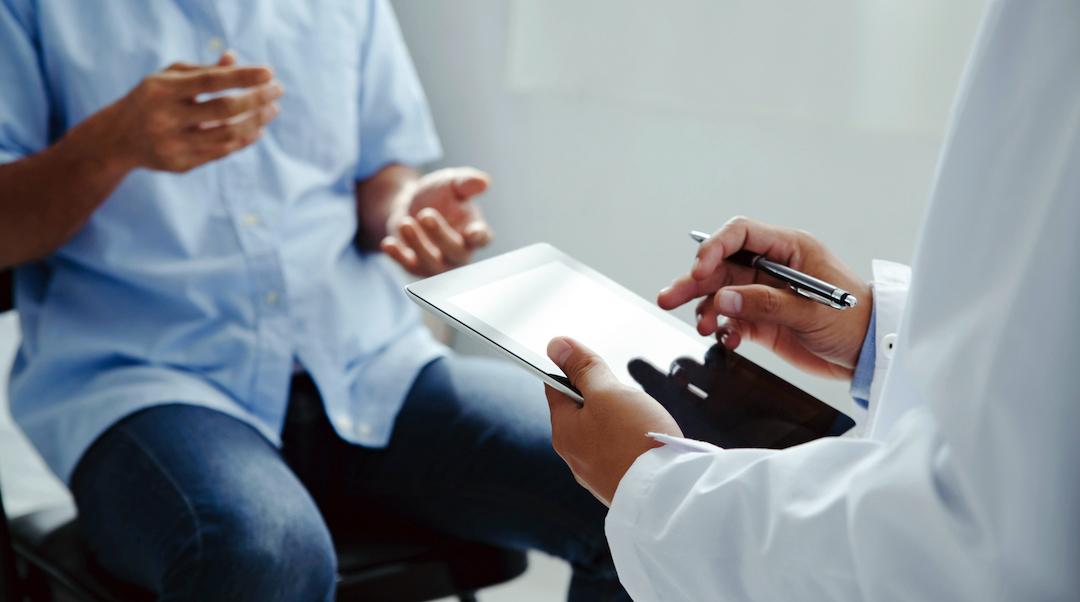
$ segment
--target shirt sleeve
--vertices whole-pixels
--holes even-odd
[[[873,308],[868,328],[864,339],[853,375],[849,393],[856,402],[865,409],[869,407],[870,392],[875,364],[875,352],[876,308]]]
[[[911,276],[910,267],[901,264],[876,259],[872,265],[874,294],[872,315],[852,379],[850,394],[862,407],[868,408],[879,393],[884,374],[888,368],[907,297],[907,293]]]
[[[30,3],[18,0],[0,0],[0,92],[0,163],[12,162],[44,149],[49,143],[50,103],[41,67],[39,44]]]
[[[442,152],[428,104],[392,8],[387,0],[372,0],[370,18],[361,61],[360,128],[360,157],[356,173],[357,179],[364,180],[389,163],[398,163],[415,166],[438,159]]]

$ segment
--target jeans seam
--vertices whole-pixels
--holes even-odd
[[[194,530],[192,537],[196,543],[196,567],[197,574],[202,572],[203,543],[201,522],[192,502],[166,467],[150,450],[139,437],[128,430],[125,424],[116,430],[134,444],[159,471],[183,502],[190,514],[194,525]]]

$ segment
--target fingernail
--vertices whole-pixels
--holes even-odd
[[[562,338],[555,338],[550,341],[547,349],[547,353],[550,359],[560,367],[564,365],[572,350],[569,344]]]
[[[670,293],[672,289],[673,288],[669,286],[660,290],[658,294],[661,295],[666,295]]]
[[[729,290],[721,290],[718,299],[718,310],[727,315],[738,314],[742,308],[742,296],[737,292]]]

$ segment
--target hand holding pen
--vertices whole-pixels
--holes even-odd
[[[804,232],[765,224],[741,217],[730,221],[702,242],[690,273],[677,279],[659,294],[658,303],[662,308],[673,309],[698,298],[697,329],[703,336],[714,335],[729,349],[735,349],[745,337],[765,346],[805,371],[834,378],[850,378],[868,327],[872,305],[872,290],[814,237]],[[848,308],[838,312],[838,306]]]

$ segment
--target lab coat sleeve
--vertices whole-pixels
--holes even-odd
[[[869,385],[869,414],[860,426],[860,431],[868,432],[876,417],[884,378],[890,366],[900,326],[901,318],[906,303],[911,274],[910,268],[904,264],[881,260],[874,260],[872,266],[873,278],[874,312],[873,343],[871,358],[860,357],[860,362],[870,361],[873,363],[872,376]]]
[[[963,470],[928,408],[918,408],[901,419],[888,440],[827,438],[780,452],[757,449],[693,452],[663,446],[642,455],[621,481],[605,526],[619,578],[636,602],[664,601],[921,600],[1064,600],[1076,593],[1076,568],[1063,566],[1077,557],[1061,535],[1046,539],[1056,529],[1070,529],[1078,523],[1070,518],[1076,496],[1060,495],[1061,485],[1043,492],[1056,512],[1031,517],[1022,502],[1031,495],[978,487],[965,491]],[[1062,555],[1030,554],[1032,539],[1042,542],[1040,548],[1060,549]],[[1006,545],[1003,540],[1019,538],[1030,545]],[[1005,512],[1009,517],[988,518],[994,512]],[[1060,449],[1062,440],[1046,443]]]
[[[620,579],[636,601],[947,600],[1073,600],[1080,589],[1080,539],[1075,509],[1080,503],[1080,487],[1062,459],[1080,454],[1074,425],[1080,424],[1080,405],[1062,399],[1062,393],[1080,391],[1080,379],[1073,365],[1080,324],[1069,304],[1049,295],[1032,302],[1038,305],[1006,328],[1032,334],[1011,344],[969,349],[995,355],[987,364],[1009,367],[979,374],[978,394],[946,395],[908,410],[877,438],[828,438],[785,450],[742,449],[699,451],[673,444],[644,453],[623,477],[607,518],[606,531]],[[927,358],[903,347],[889,370],[884,402],[923,395],[910,373],[926,369]],[[958,377],[949,377],[955,391],[974,381],[961,366]],[[888,311],[884,311],[882,334],[888,334]],[[881,288],[879,303],[890,294]]]

